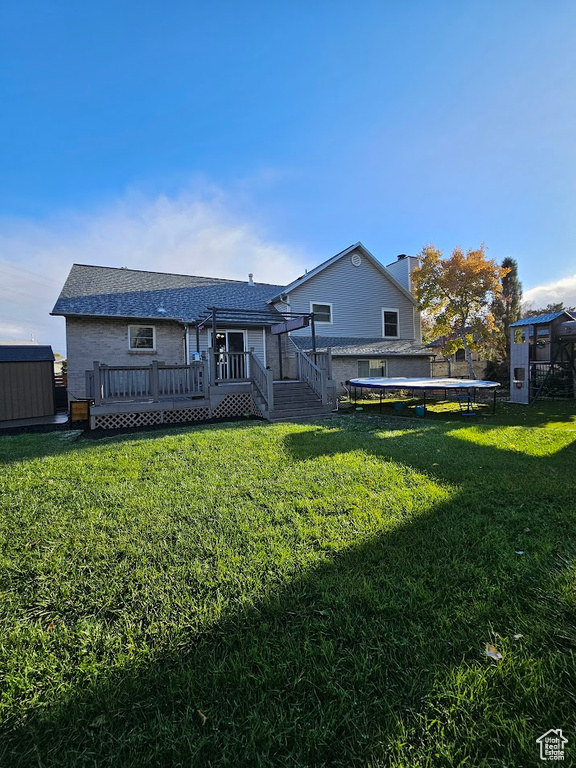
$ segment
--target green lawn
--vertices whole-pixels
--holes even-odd
[[[387,766],[541,766],[535,739],[551,728],[562,728],[568,739],[566,765],[576,759],[576,633],[575,552],[576,409],[573,403],[550,403],[531,408],[507,405],[473,423],[457,418],[400,419],[364,412],[312,424],[238,423],[150,432],[93,440],[74,432],[0,437],[0,766],[135,766],[286,766]],[[499,662],[485,655],[487,642],[504,654]]]

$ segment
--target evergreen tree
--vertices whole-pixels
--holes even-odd
[[[492,305],[492,311],[497,329],[495,336],[495,348],[496,356],[503,360],[508,368],[510,351],[510,325],[520,319],[522,315],[522,285],[518,278],[518,264],[513,258],[505,258],[502,262],[502,269],[506,271],[501,280],[501,292],[496,295]]]

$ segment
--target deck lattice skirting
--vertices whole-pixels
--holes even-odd
[[[212,396],[209,401],[203,400],[196,405],[192,401],[185,404],[181,402],[164,402],[141,404],[139,410],[133,410],[134,404],[122,403],[111,413],[109,407],[93,407],[91,411],[90,424],[92,429],[108,429],[129,428],[153,425],[203,422],[212,419],[221,419],[247,415],[262,416],[261,410],[250,392],[226,393],[222,396]]]

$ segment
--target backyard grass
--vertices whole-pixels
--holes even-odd
[[[576,568],[576,411],[573,403],[549,403],[530,408],[506,405],[472,423],[439,418],[401,419],[364,412],[312,424],[244,422],[90,439],[77,432],[0,437],[0,766],[116,766],[230,766],[503,767],[541,765],[536,739],[550,728],[562,728],[567,741],[565,765],[576,760]],[[485,655],[488,642],[503,655],[499,662]]]

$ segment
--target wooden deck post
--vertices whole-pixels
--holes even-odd
[[[151,379],[150,382],[152,399],[156,402],[159,400],[159,380],[158,365],[158,361],[153,361],[150,367],[150,375]]]
[[[323,406],[327,403],[327,385],[326,380],[327,378],[325,370],[321,369],[320,372],[320,383],[322,396],[321,398]]]
[[[328,379],[332,380],[333,376],[332,375],[332,350],[331,348],[327,348],[327,373]]]
[[[266,369],[267,385],[267,397],[268,413],[272,412],[274,408],[274,402],[273,379],[273,373],[271,369]]]
[[[211,346],[208,350],[209,377],[210,385],[216,385],[216,362],[214,350]]]
[[[99,361],[94,361],[93,365],[94,369],[94,401],[95,405],[100,405],[102,401],[101,381],[100,370],[100,365]]]

